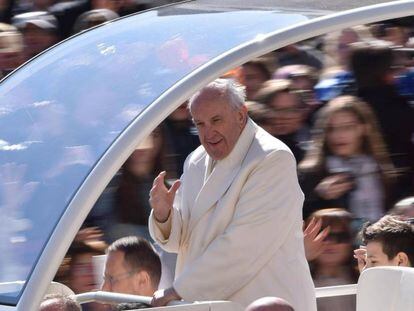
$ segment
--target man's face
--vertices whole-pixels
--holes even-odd
[[[383,251],[382,243],[373,241],[374,242],[369,242],[366,247],[367,249],[367,263],[366,268],[381,266],[399,266],[397,255],[395,258],[390,259]]]
[[[294,133],[300,129],[303,125],[304,117],[304,110],[299,105],[297,95],[286,92],[282,92],[278,94],[271,100],[270,105],[273,109],[274,115],[272,119],[272,134],[277,136],[278,135],[286,135]]]
[[[201,94],[192,104],[190,109],[193,120],[198,130],[199,138],[207,153],[215,160],[221,160],[228,156],[233,149],[245,125],[247,114],[247,108],[244,106],[238,109],[235,108],[212,92],[207,90],[205,94]]]
[[[245,64],[241,69],[241,83],[245,86],[246,90],[246,95],[247,99],[252,100],[262,85],[267,79],[267,78],[264,74],[257,66],[250,64]]]
[[[70,286],[72,290],[76,293],[80,293],[92,291],[96,289],[96,285],[94,277],[94,271],[92,262],[92,258],[93,254],[91,253],[86,253],[84,254],[80,254],[72,258],[71,265]]]
[[[120,251],[108,252],[107,259],[105,265],[104,278],[104,282],[102,286],[102,290],[105,291],[121,293],[129,294],[142,295],[142,293],[137,292],[136,283],[137,271],[134,271],[128,267],[124,260],[124,253]]]

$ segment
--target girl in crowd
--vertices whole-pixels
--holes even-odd
[[[310,263],[315,286],[319,287],[350,284],[357,283],[357,272],[353,265],[353,239],[351,227],[351,214],[343,209],[337,208],[331,208],[318,211],[311,215],[310,222],[317,223],[323,228],[328,228],[329,233],[324,239],[323,245],[320,249],[318,253]],[[350,311],[355,310],[355,296],[343,296],[339,297],[320,298],[317,302],[318,306],[318,311],[326,311],[330,310],[343,311]],[[307,248],[305,242],[305,250]]]
[[[316,210],[334,206],[343,208],[351,212],[356,219],[374,221],[380,218],[385,212],[386,201],[392,177],[393,168],[380,133],[377,127],[375,118],[369,106],[354,96],[342,96],[336,98],[327,104],[320,112],[316,121],[312,148],[307,153],[303,161],[299,165],[299,172],[302,188],[306,195],[304,210],[305,217]]]

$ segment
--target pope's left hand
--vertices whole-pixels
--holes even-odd
[[[181,298],[178,294],[173,287],[171,287],[167,289],[162,289],[155,292],[152,299],[151,304],[152,306],[157,307],[165,306],[171,301],[177,300],[181,300]]]

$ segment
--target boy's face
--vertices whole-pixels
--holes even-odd
[[[383,250],[382,243],[373,241],[368,243],[366,247],[367,253],[366,269],[367,268],[381,266],[397,266],[401,265],[399,261],[398,255],[391,259],[385,254]]]

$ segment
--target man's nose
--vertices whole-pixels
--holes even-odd
[[[215,132],[212,126],[210,125],[206,125],[204,129],[204,135],[207,139],[211,139],[214,138],[215,134]]]

